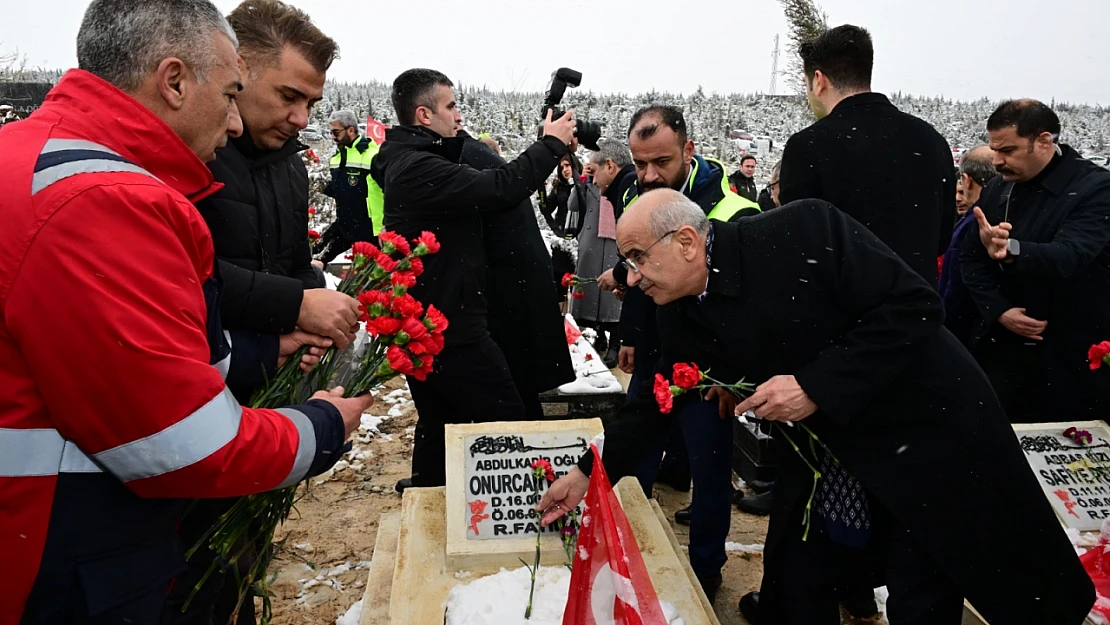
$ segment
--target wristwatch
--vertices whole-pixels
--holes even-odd
[[[1007,244],[1007,260],[1013,259],[1020,256],[1021,252],[1021,247],[1019,241],[1015,239],[1008,239]]]

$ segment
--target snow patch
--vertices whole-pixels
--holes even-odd
[[[360,600],[354,604],[342,615],[336,620],[336,625],[359,625],[363,606],[363,600]]]

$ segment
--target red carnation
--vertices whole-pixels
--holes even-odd
[[[584,291],[580,290],[576,290],[572,293],[572,297],[575,299],[583,299],[585,296]]]
[[[1091,370],[1095,370],[1099,368],[1110,354],[1110,341],[1104,341],[1091,346],[1088,352],[1089,365]]]
[[[308,209],[308,214],[311,216],[316,214],[316,210],[314,207],[310,206]]]
[[[544,459],[537,459],[531,465],[534,474],[537,478],[543,476],[550,482],[555,482],[555,476],[553,468],[550,462]]]
[[[380,337],[388,337],[396,335],[400,330],[402,326],[402,320],[387,316],[382,316],[367,321],[367,331],[370,335]]]
[[[428,231],[423,231],[419,237],[413,241],[417,245],[414,251],[414,255],[419,256],[423,256],[429,254],[436,254],[440,249],[440,244],[433,233]]]
[[[387,348],[387,359],[391,368],[398,373],[406,375],[411,375],[415,373],[415,367],[409,355],[402,349],[395,345]]]
[[[419,364],[415,366],[412,376],[419,381],[425,381],[428,374],[432,372],[434,362],[434,358],[429,355],[420,357]]]
[[[410,336],[410,340],[418,341],[428,336],[428,331],[422,322],[414,317],[405,317],[401,322],[401,329]]]
[[[424,268],[423,261],[418,258],[413,258],[409,260],[410,266],[410,271],[412,272],[413,276],[418,277],[424,273]]]
[[[398,261],[391,258],[388,254],[379,251],[375,254],[374,259],[377,265],[385,272],[392,272],[396,270],[399,263]]]
[[[380,252],[377,247],[369,243],[360,241],[353,244],[351,248],[351,253],[346,257],[353,260],[353,264],[356,268],[361,269],[365,262],[378,256]]]
[[[567,273],[562,277],[562,287],[569,287],[573,283],[574,275],[575,274]]]
[[[386,293],[375,290],[371,290],[362,292],[357,298],[360,304],[360,309],[363,313],[361,320],[365,321],[385,315],[389,312],[390,298]]]
[[[673,398],[669,382],[660,374],[656,373],[655,378],[653,391],[661,413],[668,414],[673,410]]]
[[[307,234],[310,241],[313,243],[317,242],[321,237],[320,233],[315,230],[310,229]]]
[[[448,320],[444,314],[433,306],[429,304],[424,321],[425,325],[432,332],[441,334],[449,325]]]
[[[401,287],[408,289],[416,285],[416,276],[410,271],[395,271],[391,277],[391,284],[395,287]]]
[[[673,368],[673,374],[674,384],[684,390],[689,390],[697,386],[701,379],[701,374],[696,364],[676,363]]]
[[[398,314],[403,317],[412,317],[419,316],[423,311],[423,306],[410,295],[408,293],[392,298],[390,308],[393,313]]]
[[[403,237],[395,233],[388,231],[382,231],[378,237],[384,252],[391,254],[395,251],[399,252],[404,256],[409,256],[412,250],[407,240]]]

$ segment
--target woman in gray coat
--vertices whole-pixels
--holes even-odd
[[[595,184],[587,184],[582,194],[572,192],[570,200],[570,215],[581,214],[582,226],[578,236],[579,251],[576,274],[583,278],[595,279],[606,270],[615,266],[620,259],[616,243],[616,222],[623,209],[623,192],[637,178],[629,150],[621,141],[607,139],[599,142],[600,151],[593,154],[590,164]],[[582,286],[583,297],[571,299],[570,312],[583,326],[595,328],[599,333],[595,346],[603,355],[603,363],[610,368],[616,367],[620,345],[617,330],[622,305],[612,292],[603,291],[593,284]],[[585,199],[585,210],[579,214],[577,210],[580,196]]]

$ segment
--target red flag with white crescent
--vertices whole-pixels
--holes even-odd
[[[385,136],[386,126],[373,118],[368,116],[367,120],[366,129],[367,136],[380,146],[385,140]]]
[[[666,625],[666,621],[630,525],[613,491],[596,446],[590,445],[594,457],[594,464],[586,497],[570,584],[570,591],[562,625]]]

